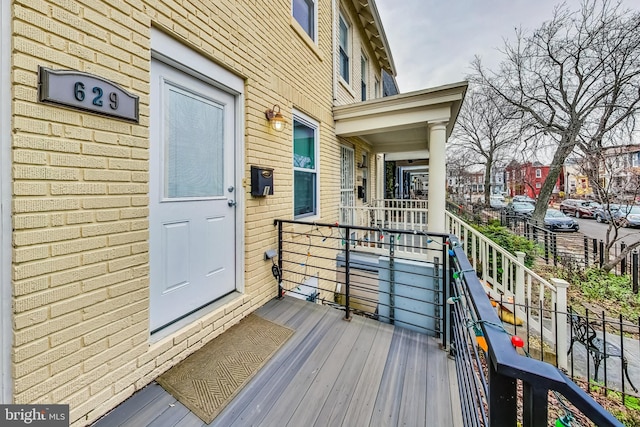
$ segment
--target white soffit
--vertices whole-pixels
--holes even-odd
[[[448,85],[351,104],[334,107],[334,117],[336,134],[345,137],[359,137],[371,144],[376,152],[390,152],[426,150],[428,148],[429,124],[438,123],[446,123],[448,137],[452,130],[467,89],[467,81]]]

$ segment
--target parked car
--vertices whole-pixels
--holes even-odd
[[[623,227],[640,227],[640,206],[634,205],[625,205],[620,207],[613,215],[614,221],[619,225]]]
[[[598,203],[590,201],[577,199],[567,199],[562,201],[558,209],[565,214],[570,216],[574,216],[577,218],[593,218],[595,209],[600,206]]]
[[[506,205],[504,197],[500,195],[491,195],[490,198],[490,207],[493,209],[502,209],[507,206]]]
[[[535,205],[536,201],[528,196],[524,195],[517,195],[512,197],[512,202],[526,202]]]
[[[602,205],[595,209],[593,214],[596,221],[600,223],[604,222],[608,222],[611,220],[611,216],[617,215],[617,211],[620,209],[620,205],[616,204],[609,204],[607,205]]]
[[[535,208],[533,204],[526,202],[517,202],[511,201],[505,208],[504,210],[507,215],[512,215],[527,218],[531,216]]]
[[[573,231],[575,232],[579,230],[579,224],[575,219],[568,216],[559,210],[555,209],[547,209],[544,219],[544,226],[552,231],[558,231],[562,230],[567,231]]]

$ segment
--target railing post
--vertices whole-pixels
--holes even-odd
[[[592,243],[593,261],[595,264],[598,260],[597,256],[598,252],[597,238],[592,238]]]
[[[530,427],[544,427],[548,426],[548,389],[537,387],[533,384],[523,381],[523,426]]]
[[[390,324],[394,325],[395,317],[395,248],[394,243],[395,239],[395,235],[390,235],[389,238],[389,299],[390,303],[389,312],[389,318]]]
[[[502,375],[495,370],[493,361],[490,356],[487,362],[489,374],[489,427],[516,426],[517,420],[517,394],[516,379]]]
[[[526,254],[524,252],[516,251],[515,254],[519,263],[516,267],[515,287],[514,292],[516,305],[523,307],[525,303],[525,275],[524,266]]]
[[[283,298],[282,276],[283,258],[283,250],[282,233],[283,223],[280,221],[278,221],[278,268],[280,276],[278,283],[278,300]]]
[[[568,319],[567,294],[568,282],[562,279],[555,278],[551,278],[550,283],[556,287],[556,303],[557,313],[556,318],[558,323],[556,328],[557,332],[556,341],[556,352],[559,369],[568,369],[567,344]]]
[[[633,292],[634,294],[638,294],[639,289],[638,282],[638,278],[639,270],[638,272],[639,265],[638,252],[639,251],[635,250],[632,253],[632,286]]]
[[[601,269],[604,264],[604,243],[601,239],[599,242],[599,265]]]
[[[620,263],[621,275],[625,275],[627,273],[626,272],[627,256],[623,257]],[[620,251],[623,252],[626,247],[626,245],[623,240],[620,245]]]
[[[551,232],[547,232],[545,229],[544,236],[544,256],[545,262],[548,266],[549,262],[549,233]]]
[[[584,260],[585,268],[588,268],[589,262],[589,250],[588,239],[586,236],[583,238],[584,248]]]
[[[350,320],[350,227],[346,225],[345,230],[346,235],[345,238],[345,299],[345,320]]]

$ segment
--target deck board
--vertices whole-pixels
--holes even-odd
[[[362,374],[368,355],[371,351],[380,324],[375,325],[375,327],[363,327],[352,349],[350,356],[344,363],[340,372],[329,393],[317,418],[320,422],[320,426],[329,425],[340,425],[346,414],[349,407],[349,403],[353,397],[359,380]]]
[[[393,337],[393,327],[380,323],[375,339],[375,344],[368,355],[364,366],[360,376],[354,393],[342,423],[342,426],[347,427],[357,425],[368,425],[372,417],[380,381],[382,377],[384,368]],[[317,423],[318,427],[323,424]]]
[[[290,297],[279,300],[272,300],[256,311],[257,315],[296,330],[293,335],[224,409],[210,426],[341,426],[398,425],[424,426],[431,425],[460,426],[459,405],[452,397],[458,392],[449,387],[456,384],[455,372],[446,356],[432,337],[357,316],[350,321],[343,320],[344,312]],[[97,423],[96,427],[128,426],[143,427],[201,427],[206,424],[154,382],[133,396]]]
[[[322,362],[321,366],[317,366],[314,371],[315,373],[313,382],[304,381],[300,392],[302,395],[302,389],[306,388],[305,392],[296,409],[287,424],[289,425],[306,426],[312,425],[317,418],[323,407],[324,403],[329,397],[327,390],[331,390],[349,357],[356,341],[365,323],[365,319],[356,317],[350,323],[346,323],[344,332],[340,335],[338,340],[327,356]],[[288,396],[282,396],[287,400],[292,399],[295,395],[296,391],[292,386],[288,391]],[[351,376],[348,372],[344,376]]]

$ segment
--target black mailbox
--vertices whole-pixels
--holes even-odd
[[[273,189],[273,169],[256,166],[251,166],[251,196],[265,196],[274,194]]]

